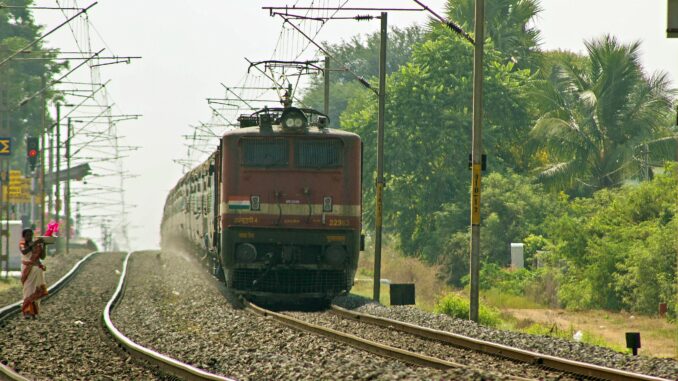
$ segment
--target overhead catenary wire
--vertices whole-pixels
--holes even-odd
[[[118,123],[130,118],[113,118],[113,109],[117,107],[115,103],[108,100],[110,96],[106,88],[96,85],[102,82],[99,67],[109,64],[127,62],[134,58],[141,58],[136,56],[122,56],[115,54],[91,21],[87,14],[75,23],[68,24],[77,52],[72,52],[75,60],[79,59],[77,55],[91,54],[92,49],[91,30],[111,54],[112,62],[106,62],[106,58],[100,56],[98,59],[88,61],[90,81],[92,88],[92,93],[80,102],[80,107],[86,107],[85,102],[90,102],[104,110],[104,114],[90,120],[88,127],[75,137],[85,147],[73,159],[78,162],[99,162],[103,165],[92,166],[92,172],[101,174],[100,178],[109,178],[107,185],[111,193],[116,195],[119,199],[117,205],[105,208],[117,217],[115,223],[107,223],[111,226],[117,226],[115,233],[123,247],[129,247],[129,237],[127,231],[128,204],[126,203],[124,182],[129,176],[124,167],[123,160],[126,156],[122,154],[137,148],[122,144],[118,132]],[[92,202],[96,201],[96,196],[89,195],[88,186],[81,185],[80,201],[84,209],[94,208]],[[58,6],[65,8],[78,7],[77,0],[68,0],[64,1],[56,0]],[[64,18],[69,19],[69,12],[62,10]],[[103,157],[100,161],[92,158],[96,156]],[[119,114],[126,114],[120,110]],[[83,215],[88,213],[83,211]]]
[[[34,46],[59,29],[65,25],[69,24],[70,22],[81,15],[86,13],[90,9],[98,3],[95,2],[80,11],[75,15],[71,17],[57,26],[46,33],[42,35],[25,46],[19,49],[14,53],[0,61],[0,67],[6,63],[10,60],[15,57],[23,51],[27,50]]]
[[[284,22],[290,25],[306,38],[315,46],[331,59],[333,62],[337,62],[342,68],[344,70],[351,74],[353,77],[365,87],[373,92],[378,96],[378,91],[372,87],[366,79],[348,68],[346,65],[335,57],[319,44],[307,35],[285,17],[281,16],[284,20]]]

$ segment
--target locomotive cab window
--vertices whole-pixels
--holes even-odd
[[[334,168],[341,167],[343,163],[343,142],[338,139],[308,140],[303,139],[296,142],[295,151],[295,163],[298,168],[308,168],[313,169]]]
[[[270,138],[266,139],[258,138],[245,138],[241,140],[242,160],[242,165],[246,167],[284,167],[288,166],[289,156],[289,146],[288,141],[284,139]]]

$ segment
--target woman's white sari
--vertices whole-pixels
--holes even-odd
[[[40,258],[43,248],[41,244],[37,244],[33,248],[31,252],[22,255],[22,264],[21,279],[23,286],[23,300],[22,311],[25,316],[36,316],[39,312],[41,298],[47,295],[47,290],[46,283],[44,279],[44,265],[40,262]],[[23,239],[20,243],[20,249],[25,251],[26,243]]]

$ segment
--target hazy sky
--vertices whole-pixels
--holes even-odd
[[[91,21],[104,40],[93,40],[93,48],[107,47],[115,54],[144,56],[132,64],[107,66],[102,69],[102,77],[112,79],[109,91],[120,112],[144,114],[142,119],[120,124],[120,131],[128,143],[143,147],[126,160],[127,169],[139,176],[126,182],[127,202],[135,205],[131,217],[133,247],[137,249],[158,247],[160,218],[166,194],[181,176],[181,167],[172,160],[184,157],[186,152],[182,136],[191,132],[190,126],[210,119],[211,113],[205,98],[224,96],[220,82],[235,86],[242,78],[248,68],[243,56],[256,60],[270,58],[281,30],[282,19],[270,17],[260,6],[293,4],[295,1],[223,0],[182,1],[172,0],[101,0],[89,13]],[[544,49],[564,49],[580,52],[584,51],[583,41],[605,34],[617,36],[624,42],[642,40],[643,64],[648,71],[666,70],[674,81],[678,74],[678,41],[666,39],[666,1],[650,0],[541,0],[542,11],[535,24],[542,32],[542,41]],[[339,41],[355,34],[378,30],[379,22],[359,23],[351,21],[331,21],[319,36],[319,40]],[[395,13],[389,15],[389,24],[401,26],[426,22],[427,16],[423,13],[409,14]],[[346,6],[385,6],[416,7],[413,1],[350,0]],[[72,35],[64,29],[49,38],[49,45],[66,50],[72,49]],[[35,11],[37,20],[49,29],[64,20],[53,11]],[[425,4],[442,13],[445,0],[427,0]],[[52,5],[52,1],[36,0],[38,5]],[[90,4],[80,0],[79,6]]]

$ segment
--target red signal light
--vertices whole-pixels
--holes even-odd
[[[31,171],[34,171],[38,160],[39,152],[39,138],[35,137],[30,137],[30,136],[26,138],[27,159],[28,165]]]

